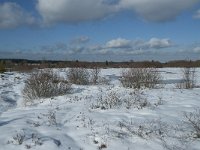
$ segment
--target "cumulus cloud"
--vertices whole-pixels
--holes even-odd
[[[172,20],[176,18],[179,14],[193,6],[200,1],[196,0],[122,0],[121,3],[121,4],[125,9],[128,8],[132,10],[138,14],[143,18],[148,21],[161,22]]]
[[[173,44],[169,39],[165,39],[151,38],[146,44],[149,48],[153,48],[157,49],[170,47],[174,45]]]
[[[16,3],[8,2],[0,3],[0,29],[7,28],[13,28],[24,25],[40,24],[42,26],[47,26],[58,23],[78,23],[86,21],[92,21],[102,19],[116,14],[125,11],[129,11],[137,14],[145,20],[155,22],[160,22],[169,21],[174,19],[181,13],[187,10],[200,1],[198,0],[37,0],[36,9],[40,17],[37,18],[32,16],[29,12],[25,11],[21,6]],[[198,10],[194,16],[196,18],[200,18],[200,11]]]
[[[200,53],[200,47],[196,47],[192,50],[196,53]]]
[[[163,39],[156,38],[152,38],[146,41],[144,40],[130,40],[122,38],[118,38],[105,42],[105,44],[97,45],[92,45],[78,46],[70,47],[70,53],[95,54],[99,54],[103,55],[107,54],[124,55],[124,54],[137,55],[147,53],[158,53],[162,52],[159,50],[162,49],[173,47],[174,45],[171,41],[171,40],[165,38]]]
[[[127,49],[132,49],[130,50],[135,49],[159,49],[171,47],[174,45],[171,40],[170,40],[166,38],[162,39],[156,38],[151,38],[151,39],[147,41],[143,40],[131,40],[120,38],[116,38],[118,39],[114,39],[109,41],[105,44],[105,48],[112,49],[110,48]]]
[[[66,23],[78,23],[84,21],[88,21],[101,19],[119,12],[128,10],[138,14],[140,16],[145,20],[156,22],[162,22],[172,20],[176,18],[179,14],[193,6],[200,1],[198,0],[83,0],[68,0],[38,0],[37,9],[42,17],[45,24],[51,24],[59,22]]]
[[[33,17],[24,10],[18,4],[9,2],[5,2],[5,3],[0,4],[0,29],[4,29],[13,28],[23,25],[31,25],[35,23],[35,21],[34,17]]]
[[[111,40],[106,43],[106,48],[130,48],[131,46],[131,41],[126,39],[120,38],[115,39]]]
[[[43,19],[46,24],[50,24],[53,23],[58,22],[75,23],[83,21],[94,20],[100,19],[105,17],[112,13],[117,11],[118,9],[116,4],[108,3],[103,2],[103,0],[58,0],[38,0],[37,8]]]
[[[198,19],[200,19],[200,9],[198,10],[197,10],[194,16],[193,17],[193,18]]]
[[[176,46],[175,48],[173,43],[170,39],[164,38],[152,38],[148,40],[141,40],[143,39],[138,40],[138,39],[134,40],[122,38],[117,38],[105,42],[101,44],[90,43],[86,44],[75,45],[70,43],[70,41],[66,42],[60,42],[48,45],[44,45],[31,50],[21,49],[14,51],[0,51],[0,57],[4,55],[4,58],[21,58],[38,59],[42,58],[51,59],[56,59],[54,58],[60,59],[64,58],[65,59],[71,57],[69,56],[74,56],[75,59],[82,58],[85,60],[90,60],[90,58],[95,58],[92,56],[96,56],[95,59],[102,60],[106,60],[110,57],[112,57],[114,61],[118,58],[127,58],[123,60],[132,59],[136,56],[141,59],[143,58],[146,59],[148,58],[152,59],[154,58],[165,59],[168,55],[170,59],[175,58],[173,59],[181,58],[185,59],[185,56],[190,56],[194,58],[199,57],[200,49],[199,44],[184,46]],[[156,56],[151,58],[151,56]]]
[[[60,42],[48,45],[43,45],[38,48],[39,53],[45,55],[45,54],[52,55],[113,55],[117,56],[124,55],[133,55],[152,54],[156,54],[164,52],[160,49],[164,49],[169,48],[174,46],[170,40],[166,38],[162,39],[156,38],[152,38],[148,40],[133,40],[122,38],[117,38],[105,42],[101,44],[94,44],[89,43],[85,44],[72,44],[71,41],[66,42]],[[82,36],[74,39],[78,39],[82,42],[79,43],[87,41],[86,39],[90,39],[90,38],[86,36]],[[196,51],[198,50],[197,48]]]

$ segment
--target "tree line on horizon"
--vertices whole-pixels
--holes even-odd
[[[153,61],[155,60],[149,61],[136,61],[116,62],[112,61],[96,62],[91,62],[75,60],[76,61],[63,61],[43,60],[35,60],[17,59],[0,59],[0,72],[4,72],[5,70],[10,71],[28,71],[37,68],[37,69],[48,68],[64,68],[68,67],[70,68],[74,67],[91,68],[97,67],[102,68],[155,68],[174,67],[200,67],[200,60],[194,60],[196,61],[188,60],[176,60],[165,62]]]

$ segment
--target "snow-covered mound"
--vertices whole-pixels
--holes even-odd
[[[119,80],[122,69],[102,69],[101,76],[109,80],[109,84],[93,85],[72,85],[72,90],[70,94],[46,99],[40,99],[31,106],[24,106],[23,99],[21,92],[24,86],[24,82],[29,74],[13,72],[1,74],[0,83],[0,150],[21,150],[25,149],[46,150],[96,150],[100,149],[117,150],[163,150],[167,149],[174,150],[182,149],[189,150],[196,150],[200,149],[200,135],[196,135],[197,131],[193,127],[188,118],[193,119],[191,112],[195,112],[198,119],[198,110],[200,106],[200,88],[188,89],[179,89],[175,86],[181,79],[181,73],[180,68],[163,68],[158,70],[162,75],[162,83],[157,89],[143,89],[139,91],[123,87]],[[200,69],[196,69],[196,85],[200,85]],[[62,69],[54,69],[62,75],[65,75]],[[112,102],[112,106],[105,102]]]

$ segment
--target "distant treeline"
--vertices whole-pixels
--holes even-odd
[[[176,60],[163,63],[158,61],[139,61],[115,62],[110,61],[100,62],[95,62],[77,61],[79,60],[73,61],[63,61],[43,60],[36,60],[16,59],[0,59],[1,65],[2,66],[3,65],[7,70],[20,71],[27,71],[31,70],[35,68],[58,68],[75,67],[79,67],[92,68],[96,67],[107,68],[123,68],[138,67],[142,68],[153,67],[157,68],[172,67],[200,67],[200,60],[193,61],[191,60]]]

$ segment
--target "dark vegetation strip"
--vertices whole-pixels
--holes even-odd
[[[184,60],[177,60],[165,62],[153,61],[139,61],[115,62],[110,61],[100,62],[95,62],[77,61],[79,60],[73,61],[63,61],[43,60],[36,60],[16,59],[0,59],[0,72],[4,72],[5,70],[10,71],[29,71],[36,68],[42,69],[43,68],[58,68],[75,67],[92,68],[96,67],[103,68],[133,68],[131,67],[138,68],[148,68],[152,67],[156,68],[173,67],[200,67],[200,60],[193,61],[189,60],[190,61]]]

